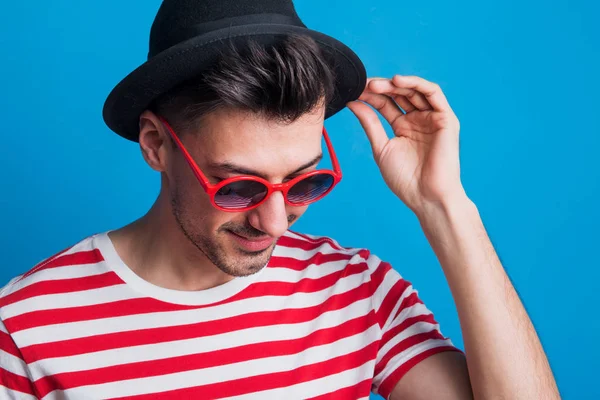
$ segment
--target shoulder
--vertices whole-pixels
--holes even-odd
[[[336,264],[342,267],[346,268],[352,265],[360,264],[371,273],[375,273],[382,270],[386,270],[391,267],[370,251],[369,249],[360,247],[347,247],[342,245],[333,238],[326,236],[320,236],[288,230],[279,240],[273,255],[275,259],[273,263],[284,262],[289,265],[294,264],[301,268],[307,267],[310,265]]]
[[[413,292],[417,292],[412,286],[411,282],[407,280],[388,262],[381,259],[367,248],[357,247],[344,247],[333,238],[326,236],[319,236],[288,230],[285,235],[281,237],[274,255],[274,265],[279,264],[299,270],[309,269],[310,266],[318,266],[329,271],[334,270],[343,271],[344,276],[355,273],[361,274],[364,282],[368,280],[375,303],[381,304],[390,292],[405,296]]]
[[[94,239],[99,235],[92,235],[43,260],[24,273],[11,279],[0,291],[0,319],[5,319],[17,314],[37,310],[35,304],[45,301],[43,296],[61,292],[65,287],[77,284],[79,279],[100,273],[105,266],[101,265],[104,260],[100,250],[95,246]]]

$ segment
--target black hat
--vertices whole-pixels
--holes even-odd
[[[326,109],[325,118],[329,118],[344,108],[346,103],[359,97],[366,84],[366,74],[364,66],[357,55],[348,47],[339,41],[327,35],[307,28],[299,18],[291,0],[164,0],[151,27],[148,60],[123,79],[110,93],[104,105],[103,118],[108,127],[120,135],[132,141],[138,141],[140,115],[158,96],[201,73],[215,62],[220,53],[231,41],[235,44],[241,44],[250,37],[262,44],[270,44],[287,34],[299,34],[311,36],[319,45],[328,64],[332,66],[336,75],[336,94]]]

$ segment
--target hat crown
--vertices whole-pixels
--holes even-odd
[[[255,23],[281,23],[305,27],[299,17],[291,0],[163,0],[151,27],[148,59],[177,44],[200,34],[230,26],[245,25]]]
[[[306,27],[297,14],[292,0],[163,0],[151,27],[148,60],[131,72],[115,86],[106,99],[103,110],[103,117],[107,125],[118,134],[132,141],[139,141],[139,116],[158,97],[186,81],[202,74],[215,63],[231,43],[243,47],[249,38],[267,46],[280,42],[282,37],[288,35],[305,35],[316,41],[328,63],[334,68],[335,74],[336,95],[326,109],[326,119],[343,109],[348,102],[357,99],[364,89],[366,82],[366,71],[358,55],[337,39]]]

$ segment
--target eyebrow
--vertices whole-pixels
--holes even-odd
[[[209,163],[207,167],[210,169],[216,169],[228,172],[233,173],[244,175],[251,175],[260,177],[266,180],[267,176],[257,171],[230,163],[231,162],[224,162],[222,163]],[[321,153],[310,161],[304,164],[288,175],[293,175],[307,168],[319,163],[323,157],[323,153]]]

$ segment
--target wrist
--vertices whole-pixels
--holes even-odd
[[[463,190],[454,195],[448,196],[442,200],[436,201],[424,201],[419,210],[415,212],[416,215],[421,225],[426,225],[444,220],[452,221],[461,214],[477,211],[476,206],[472,200],[467,195]]]
[[[451,254],[461,253],[464,249],[462,248],[473,241],[475,237],[480,236],[482,228],[482,224],[478,209],[473,201],[465,195],[450,198],[441,202],[429,203],[425,205],[417,216],[424,233],[438,257],[445,257]]]

